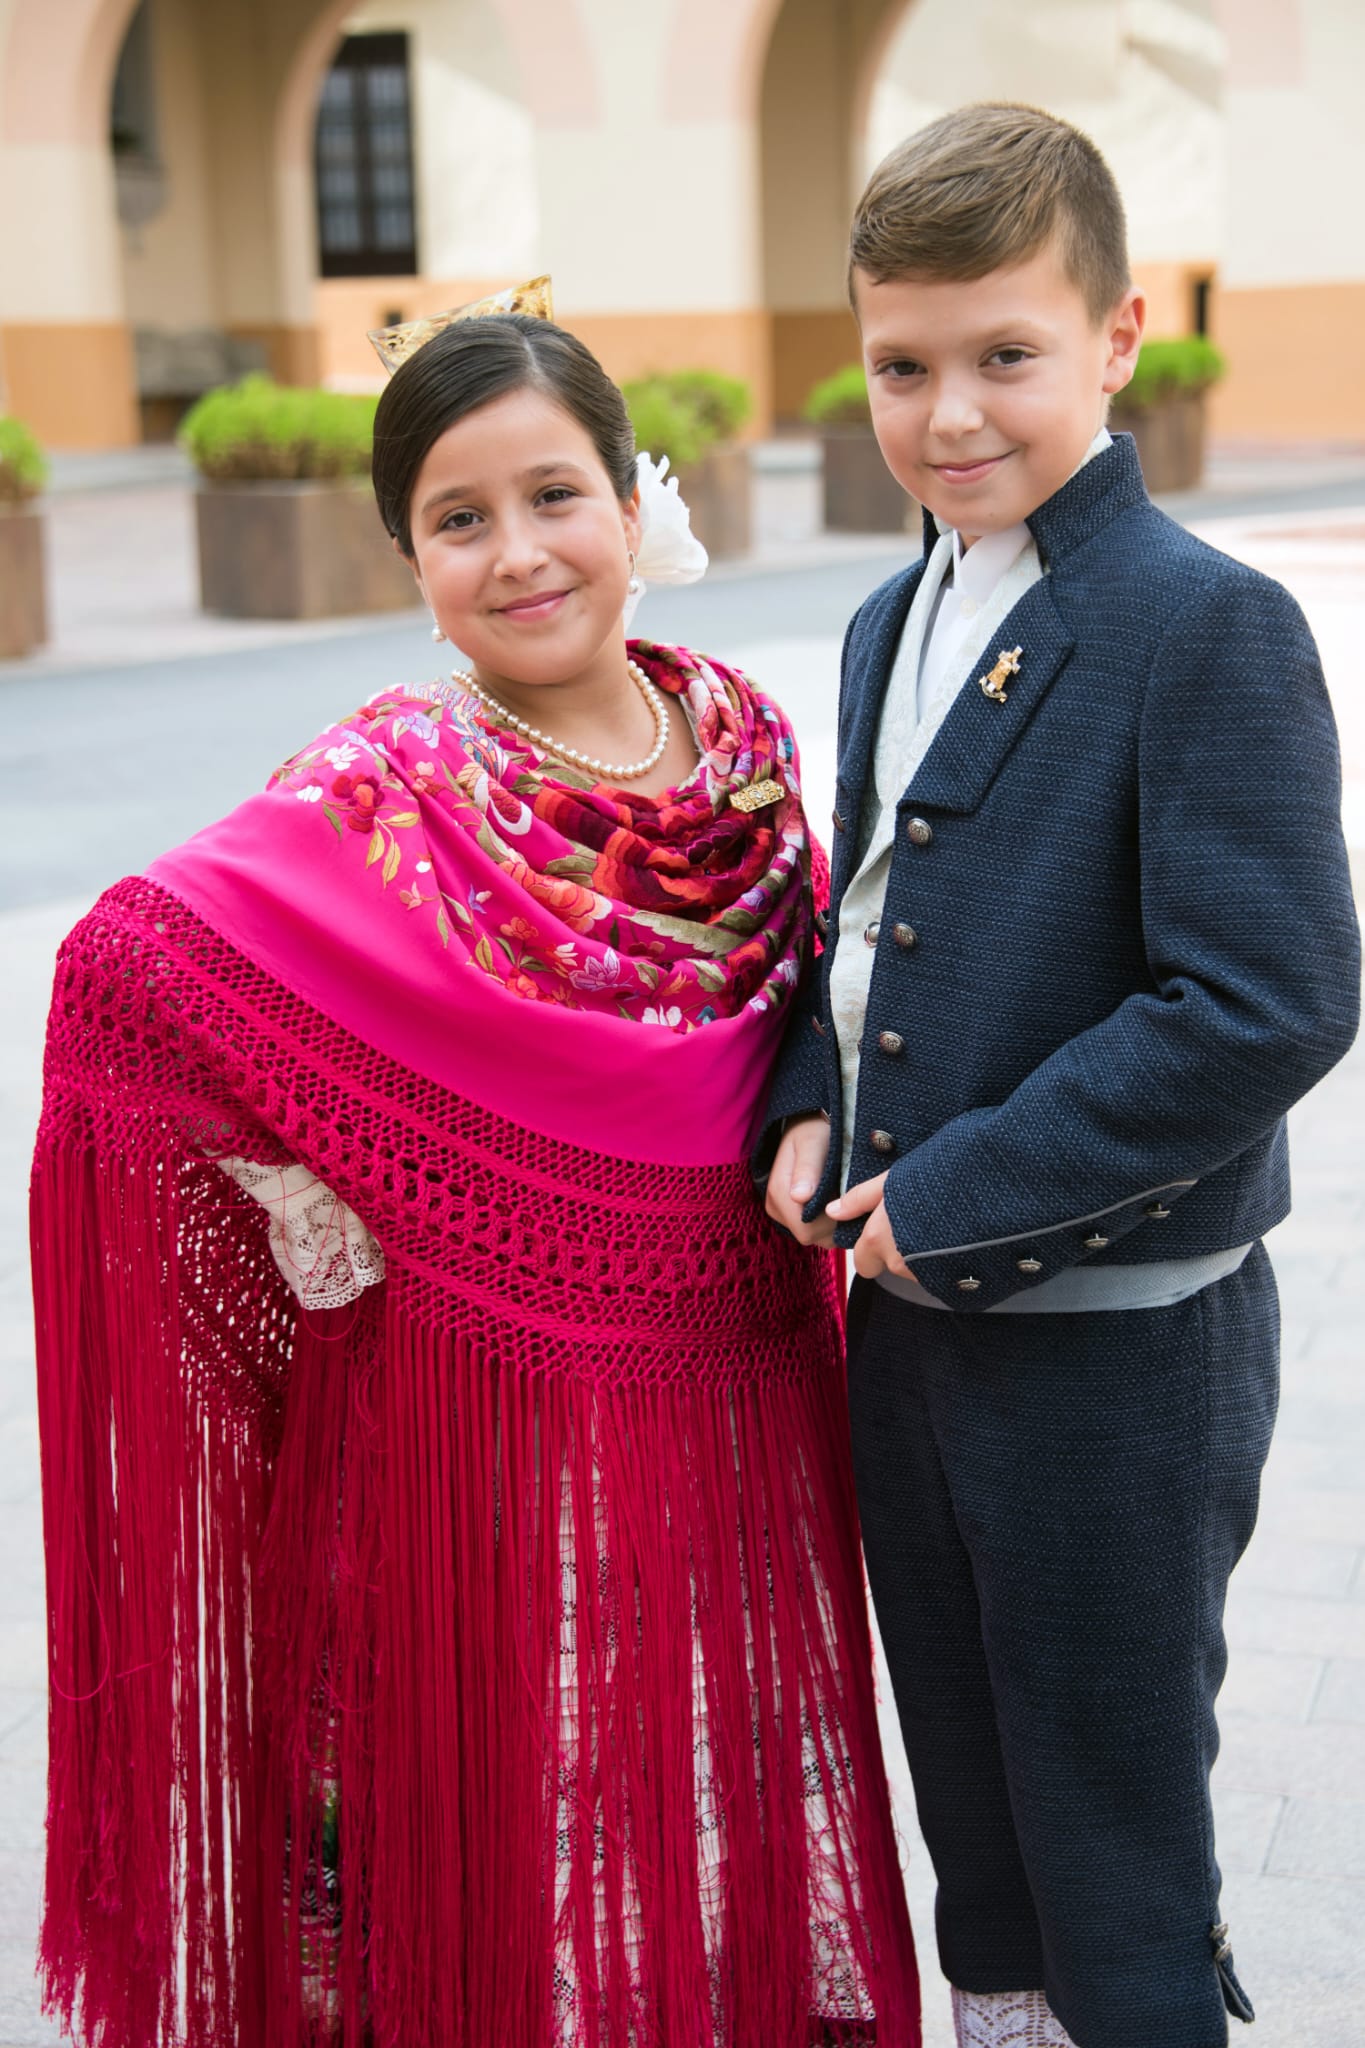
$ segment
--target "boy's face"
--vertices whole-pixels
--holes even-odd
[[[970,541],[1016,524],[1052,496],[1076,469],[1104,418],[1106,398],[1130,381],[1141,340],[1145,310],[1142,294],[1132,287],[1098,325],[1051,243],[1023,263],[968,282],[932,281],[910,276],[879,283],[855,272],[855,290],[874,429],[889,468],[906,491]]]

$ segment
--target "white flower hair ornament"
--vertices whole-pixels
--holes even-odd
[[[689,509],[680,495],[677,476],[667,476],[669,461],[666,455],[656,464],[648,453],[637,455],[637,472],[640,497],[641,538],[635,561],[635,572],[623,614],[628,627],[648,583],[687,584],[702,578],[709,563],[704,545],[691,533]]]

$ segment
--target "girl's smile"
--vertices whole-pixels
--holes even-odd
[[[519,622],[541,621],[555,616],[565,601],[572,594],[567,588],[528,595],[523,598],[513,600],[498,608],[503,616],[512,618]]]

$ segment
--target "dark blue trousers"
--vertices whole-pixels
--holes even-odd
[[[1251,2016],[1224,1950],[1208,1782],[1218,1743],[1213,1703],[1227,1663],[1222,1621],[1227,1580],[1252,1531],[1278,1394],[1278,1301],[1268,1259],[1258,1244],[1238,1272],[1171,1308],[1106,1313],[966,1316],[913,1306],[860,1279],[850,1299],[849,1370],[853,1450],[868,1569],[924,1833],[938,1879],[937,1928],[942,1970],[961,1989],[982,1992],[1041,1987],[1079,2048],[1225,2048],[1228,2010]]]

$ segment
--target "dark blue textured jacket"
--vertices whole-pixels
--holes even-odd
[[[1150,504],[1131,437],[1120,436],[1028,519],[1046,572],[1009,615],[981,664],[1018,645],[1023,654],[1001,704],[967,681],[899,803],[888,888],[875,949],[856,1104],[844,1103],[827,987],[843,892],[856,868],[882,699],[923,562],[895,575],[869,597],[851,622],[843,649],[829,946],[792,1010],[757,1163],[770,1160],[783,1117],[822,1108],[831,1116],[830,1165],[807,1218],[835,1195],[844,1115],[855,1116],[851,1184],[890,1168],[885,1199],[898,1248],[929,1291],[963,1310],[982,1311],[1084,1259],[1126,1263],[1196,1255],[1257,1239],[1289,1209],[1285,1112],[1345,1053],[1358,1027],[1360,947],[1339,817],[1340,775],[1335,729],[1315,645],[1300,610],[1283,587],[1202,544]]]

